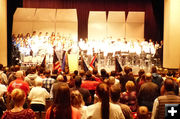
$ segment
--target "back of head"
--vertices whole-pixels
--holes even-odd
[[[101,76],[106,76],[107,73],[105,69],[101,69]]]
[[[15,66],[11,66],[10,69],[11,72],[15,72]]]
[[[44,74],[48,79],[50,77],[51,73],[52,72],[48,69],[46,69],[44,73]]]
[[[151,73],[157,73],[157,69],[156,66],[153,66],[151,69]]]
[[[19,106],[23,105],[24,102],[23,102],[25,99],[25,92],[22,90],[18,88],[14,89],[11,93],[11,97],[15,104],[15,105]]]
[[[91,72],[92,71],[87,71],[86,74],[86,80],[91,80],[92,75]]]
[[[74,73],[75,76],[79,75],[78,74],[78,70],[75,70]]]
[[[135,91],[135,85],[133,81],[128,81],[125,85],[126,89],[128,92]]]
[[[115,84],[115,78],[112,76],[110,76],[108,82],[109,85],[111,86]]]
[[[115,71],[111,71],[111,76],[115,77],[116,76],[116,72]]]
[[[174,83],[172,79],[166,79],[164,82],[164,87],[166,91],[173,91],[174,89]]]
[[[29,73],[34,74],[36,73],[36,67],[31,67],[31,72]]]
[[[19,65],[15,65],[15,72],[19,71],[20,70],[20,66]]]
[[[83,98],[81,94],[78,90],[72,90],[71,93],[71,100],[70,98],[71,102],[71,105],[79,109],[80,108],[82,108],[80,107],[84,105],[84,103]]]
[[[0,64],[0,70],[4,69],[3,68],[3,64]]]
[[[76,87],[80,88],[81,86],[82,80],[80,76],[76,76],[75,79],[75,83]]]
[[[115,85],[110,88],[111,96],[110,94],[112,102],[115,103],[119,101],[120,95],[120,87],[116,85]]]
[[[93,73],[94,75],[98,74],[98,72],[97,68],[93,68]]]
[[[54,94],[53,102],[54,102],[53,106],[51,110],[50,117],[53,118],[54,116],[55,115],[55,119],[71,119],[72,117],[72,112],[70,100],[70,90],[67,84],[65,83],[60,83],[57,87],[57,89],[55,90],[53,90],[53,96]],[[54,115],[54,113],[54,108],[56,108],[56,111]]]
[[[149,115],[148,114],[149,112],[147,107],[145,106],[141,106],[138,108],[137,115],[138,119],[149,119]]]
[[[42,79],[39,77],[38,76],[35,80],[35,85],[38,86],[42,86]]]
[[[145,76],[146,81],[151,81],[152,79],[152,74],[150,73],[146,73]]]
[[[23,78],[24,74],[23,76],[23,71],[17,71],[15,75],[16,75],[16,78]]]
[[[109,119],[109,89],[108,85],[104,83],[101,83],[97,85],[96,90],[98,96],[101,102],[102,102],[101,107],[101,111],[102,119]]]
[[[129,74],[130,70],[131,69],[127,66],[124,67],[124,72],[127,74]]]
[[[56,80],[62,82],[64,81],[64,79],[63,75],[58,75]]]
[[[144,69],[140,69],[138,73],[139,77],[140,77],[145,73]]]

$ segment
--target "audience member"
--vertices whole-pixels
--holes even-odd
[[[80,70],[79,73],[80,76],[83,82],[86,78],[85,71],[84,70]]]
[[[112,86],[110,89],[111,99],[112,103],[119,105],[121,107],[123,114],[125,118],[126,119],[133,119],[132,111],[131,110],[128,105],[120,103],[120,87],[116,85]]]
[[[1,83],[5,85],[9,84],[8,83],[7,75],[3,72],[3,64],[0,64],[0,74],[2,78],[2,79]]]
[[[174,90],[173,92],[174,88],[174,84],[173,80],[168,78],[168,79],[165,80],[163,86],[164,84],[165,94],[162,96],[157,97],[154,101],[152,113],[152,115],[151,119],[164,119],[165,117],[165,104],[180,104],[180,97],[175,95]]]
[[[88,89],[84,88],[81,88],[82,80],[80,76],[76,76],[75,79],[75,87],[72,89],[76,89],[82,94],[84,102],[85,102],[85,105],[89,105],[91,102],[91,95]]]
[[[7,89],[8,93],[10,94],[15,88],[19,88],[25,92],[26,95],[26,97],[29,92],[30,91],[28,83],[24,81],[24,76],[22,71],[17,71],[16,74],[16,80],[12,81],[9,85]]]
[[[152,76],[152,82],[156,83],[158,86],[159,90],[160,90],[162,83],[163,79],[162,79],[161,75],[160,75],[157,73],[157,69],[154,65],[151,70]]]
[[[145,75],[146,74],[143,74],[140,79],[139,83],[137,85],[137,92],[138,94],[141,87],[141,85],[145,83],[146,82]]]
[[[42,79],[38,77],[37,77],[35,81],[36,87],[33,87],[30,92],[28,98],[31,102],[30,105],[31,103],[31,109],[33,109],[33,111],[43,111],[45,110],[46,100],[48,98],[50,98],[50,95],[45,88],[42,88]]]
[[[87,71],[86,74],[86,80],[82,81],[81,88],[83,88],[88,89],[91,95],[92,100],[91,101],[92,104],[94,101],[94,97],[95,91],[97,86],[100,82],[93,80],[92,75],[90,71]]]
[[[11,66],[10,69],[10,73],[8,79],[8,84],[10,84],[10,82],[15,80],[16,78],[15,73],[16,75],[15,66]]]
[[[109,76],[105,69],[101,69],[100,73],[101,71],[101,76],[100,76],[102,81],[103,81],[109,77]]]
[[[50,94],[50,98],[53,98],[54,94],[53,96],[53,90],[57,88],[60,84],[64,82],[64,77],[62,75],[58,75],[58,76],[55,82],[51,87]],[[54,89],[54,87],[55,87],[55,88]]]
[[[141,106],[138,108],[137,115],[137,119],[150,119],[150,117],[148,109],[146,106]]]
[[[141,80],[143,74],[145,74],[145,73],[144,69],[140,69],[138,73],[138,78],[136,80],[136,85],[138,85]]]
[[[43,86],[49,93],[52,85],[55,81],[54,79],[49,76],[51,76],[51,72],[48,68],[47,71],[46,69],[44,73],[45,77],[43,80]]]
[[[108,85],[104,83],[99,83],[101,84],[98,84],[96,89],[97,95],[100,101],[87,107],[87,118],[96,119],[101,119],[99,118],[106,119],[112,119],[114,118],[125,119],[125,118],[120,107],[120,106],[117,105],[110,102],[109,95],[109,89]]]
[[[126,88],[126,92],[121,93],[120,98],[120,102],[124,104],[127,104],[130,108],[132,112],[136,112],[137,110],[137,105],[138,107],[137,102],[136,89],[135,85],[133,81],[128,81],[125,86]]]
[[[2,115],[4,110],[5,112],[6,108],[6,107],[4,99],[4,94],[6,94],[7,90],[6,86],[5,85],[1,83],[3,79],[0,74],[0,118]]]
[[[85,111],[86,107],[87,106],[83,106],[85,105],[83,98],[81,94],[78,90],[72,90],[71,93],[71,105],[79,110],[81,114],[81,119],[86,119],[86,109]]]
[[[24,78],[24,82],[25,80],[29,85],[30,89],[32,89],[35,85],[35,80],[38,76],[36,73],[36,67],[31,67],[30,74],[29,74]]]
[[[114,77],[115,81],[114,85],[115,84],[116,85],[120,83],[119,80],[118,78],[117,80],[116,72],[115,71],[111,71],[111,72],[110,76]]]
[[[46,119],[78,119],[82,118],[80,116],[80,112],[75,108],[71,106],[70,97],[70,90],[67,84],[66,83],[62,83],[58,85],[54,91],[53,89],[53,96],[54,94],[53,101],[53,105],[50,107],[48,109],[46,113]]]
[[[133,81],[135,84],[135,80],[134,77],[133,77],[127,74],[131,73],[130,72],[130,68],[126,66],[125,68],[124,66],[124,70],[125,74],[120,77],[121,91],[121,92],[125,92],[126,91],[125,86],[125,84],[129,81]]]
[[[23,107],[26,97],[26,95],[23,90],[19,89],[14,89],[11,94],[11,97],[14,102],[14,108],[10,110],[8,110],[5,112],[4,113],[1,119],[33,119],[37,118],[35,116],[35,114],[32,109],[24,109]]]
[[[141,87],[139,91],[138,98],[138,102],[139,106],[147,106],[149,111],[152,111],[153,103],[156,98],[160,95],[159,92],[160,94],[159,90],[158,85],[152,82],[152,77],[151,73],[146,73],[146,84],[145,82],[142,86],[141,84]]]

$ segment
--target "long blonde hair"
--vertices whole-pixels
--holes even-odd
[[[79,109],[80,108],[85,104],[83,98],[81,94],[78,90],[72,90],[71,93],[71,105],[76,108]]]

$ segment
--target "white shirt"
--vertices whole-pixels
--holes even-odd
[[[28,98],[29,99],[31,100],[31,104],[41,104],[45,105],[46,104],[45,101],[46,103],[46,98],[49,98],[50,96],[48,92],[47,93],[46,89],[38,86],[37,87],[33,87],[30,92]]]
[[[151,119],[155,119],[156,111],[157,113],[157,107],[159,106],[159,102],[157,97],[154,101],[152,112],[152,114]]]
[[[6,91],[7,93],[7,87],[5,85],[1,84],[0,85],[0,96],[1,98]]]
[[[4,71],[0,71],[0,74],[3,80],[6,85],[8,84],[8,80],[6,74],[2,72]]]
[[[91,105],[87,107],[86,111],[87,113],[86,112],[87,118],[88,119],[101,119],[101,102],[97,102],[96,104]],[[120,106],[110,103],[108,104],[110,104],[109,115],[109,119],[125,119],[125,118],[120,107]]]

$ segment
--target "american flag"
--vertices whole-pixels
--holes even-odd
[[[56,71],[61,72],[62,71],[61,66],[61,64],[56,54],[55,50],[54,49],[53,62],[53,70],[58,70]]]

